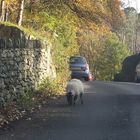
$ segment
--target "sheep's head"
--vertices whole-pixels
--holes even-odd
[[[74,90],[68,91],[67,95],[68,94],[69,95],[75,95],[75,91]]]

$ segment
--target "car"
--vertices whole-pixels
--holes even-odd
[[[82,56],[73,56],[69,58],[71,59],[70,60],[69,62],[71,74],[71,78],[83,79],[87,81],[93,80],[91,79],[93,78],[91,73],[89,69],[89,64],[87,62],[86,58]]]
[[[136,67],[135,74],[134,81],[139,83],[140,81],[140,62],[139,62]]]

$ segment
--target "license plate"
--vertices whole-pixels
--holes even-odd
[[[80,68],[72,68],[72,70],[77,70],[78,71],[82,69]]]

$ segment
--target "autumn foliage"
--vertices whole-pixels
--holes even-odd
[[[89,60],[90,66],[91,71],[95,74],[98,79],[110,80],[113,79],[113,75],[120,70],[121,63],[125,57],[129,54],[127,46],[122,42],[119,35],[123,24],[124,15],[124,11],[120,8],[121,6],[120,0],[25,0],[1,0],[1,21],[5,21],[20,25],[30,30],[30,33],[33,29],[38,35],[48,39],[54,44],[54,60],[56,63],[56,67],[59,77],[63,77],[61,81],[65,81],[64,77],[68,77],[66,73],[68,73],[68,58],[72,55],[79,54],[83,55]]]

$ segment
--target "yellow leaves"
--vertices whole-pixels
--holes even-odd
[[[5,0],[6,3],[9,9],[10,7],[11,10],[16,9],[18,8],[17,4],[18,6],[18,0]]]
[[[86,8],[90,8],[89,7],[91,8],[91,4],[90,0],[77,0],[77,3],[81,5]]]

